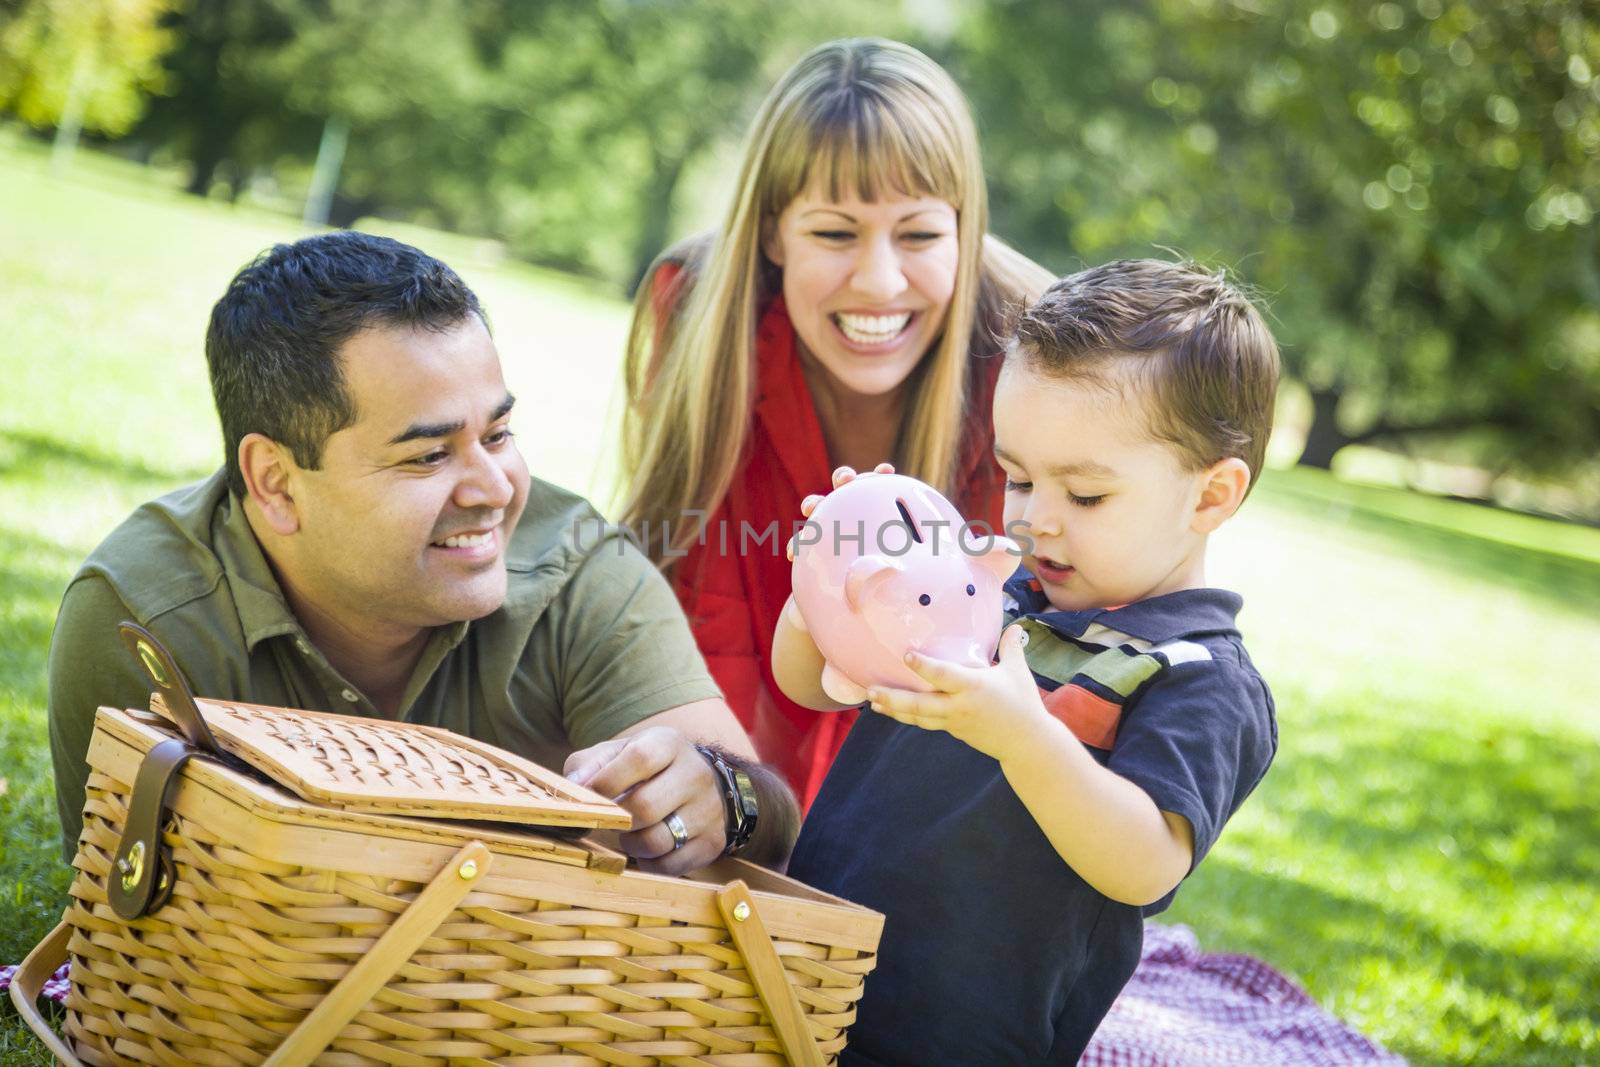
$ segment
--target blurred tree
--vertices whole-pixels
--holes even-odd
[[[0,4],[0,112],[9,111],[36,128],[64,128],[74,141],[80,128],[114,137],[125,133],[140,116],[145,94],[162,84],[161,56],[175,43],[175,35],[161,25],[161,17],[177,0],[6,0]]]
[[[761,86],[763,61],[800,26],[799,5],[779,7],[729,0],[674,0],[652,3],[620,2],[565,4],[548,9],[544,26],[517,43],[537,42],[544,55],[522,47],[510,59],[515,87],[529,105],[502,150],[502,160],[513,172],[538,177],[523,188],[542,199],[542,225],[569,229],[579,240],[602,219],[628,220],[626,245],[612,250],[633,286],[670,239],[674,195],[686,166],[716,139],[733,131]],[[538,240],[537,225],[512,239]]]
[[[195,1],[172,11],[164,22],[180,43],[165,57],[165,86],[131,136],[135,140],[160,147],[191,164],[188,192],[204,196],[219,179],[236,198],[253,172],[268,167],[283,156],[314,152],[322,119],[286,106],[287,87],[281,71],[268,62],[295,37],[295,23],[275,0],[229,0],[225,3]]]
[[[953,68],[974,97],[986,131],[997,226],[1031,252],[1060,265],[1066,248],[1087,262],[1169,246],[1234,263],[1269,296],[1288,370],[1309,387],[1315,414],[1301,462],[1323,467],[1348,442],[1405,441],[1473,430],[1490,466],[1552,470],[1600,451],[1600,260],[1594,215],[1600,204],[1600,13],[1578,0],[1425,0],[1342,3],[1145,0],[1108,9],[1040,0],[1007,0],[970,13],[946,51]]]
[[[377,8],[360,0],[270,0],[292,29],[288,39],[259,61],[262,78],[282,89],[278,104],[296,114],[316,117],[315,132],[300,141],[295,157],[307,163],[314,155],[329,117],[349,126],[349,139],[329,222],[347,226],[363,214],[379,213],[480,233],[489,218],[476,210],[498,128],[495,113],[501,55],[518,19],[539,10],[543,0],[392,0]]]
[[[683,175],[708,147],[740,130],[754,104],[780,70],[815,42],[889,18],[891,4],[819,0],[801,5],[733,0],[549,0],[539,5],[519,5],[501,53],[488,172],[473,207],[492,215],[494,227],[518,253],[543,262],[577,267],[623,279],[632,287],[673,235],[674,209]]]
[[[745,0],[393,0],[379,7],[356,0],[237,0],[227,5],[199,5],[173,18],[184,42],[168,61],[174,91],[154,105],[137,135],[160,142],[194,163],[192,191],[203,192],[223,165],[236,178],[276,161],[304,169],[313,157],[328,117],[349,125],[349,138],[329,221],[346,225],[361,214],[379,213],[466,232],[502,236],[519,257],[631,283],[670,238],[681,176],[708,147],[735,132],[776,71],[817,40],[875,21],[881,31],[895,7],[893,0],[820,0],[804,6]]]

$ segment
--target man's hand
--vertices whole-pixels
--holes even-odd
[[[621,849],[650,872],[677,875],[701,868],[719,857],[726,845],[725,805],[714,771],[687,736],[671,726],[655,726],[575,752],[565,761],[564,775],[574,782],[613,799],[633,816],[633,829],[620,836]],[[664,820],[675,813],[688,836],[682,847],[674,848],[674,836]]]
[[[998,665],[982,668],[973,668],[938,660],[908,652],[904,662],[936,690],[926,694],[880,686],[867,690],[872,709],[904,723],[931,730],[942,730],[1003,763],[1014,753],[1028,748],[1030,738],[1052,720],[1043,703],[1023,653],[1024,630],[1019,626],[1009,626],[1001,638]]]

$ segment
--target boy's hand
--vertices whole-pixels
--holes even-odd
[[[848,466],[840,466],[831,473],[832,488],[836,489],[860,476],[854,469]],[[809,519],[826,494],[810,494],[803,499],[801,505],[802,518]],[[892,464],[885,462],[877,465],[871,473],[886,474],[893,474],[895,470]],[[790,563],[794,561],[796,548],[795,537],[791,537],[786,546],[786,556]]]
[[[1027,746],[1037,727],[1050,719],[1023,653],[1024,632],[1021,626],[1008,626],[1000,641],[998,664],[985,668],[971,668],[908,652],[905,663],[936,690],[932,694],[876,686],[867,690],[872,709],[904,723],[931,730],[943,730],[972,747],[1004,763],[1011,754]]]

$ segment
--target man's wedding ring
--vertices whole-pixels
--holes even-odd
[[[675,811],[664,818],[663,823],[671,834],[673,839],[673,851],[680,849],[689,841],[690,835],[685,825]]]

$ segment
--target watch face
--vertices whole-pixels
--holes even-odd
[[[754,818],[757,813],[757,801],[753,785],[747,773],[741,770],[735,770],[734,776],[740,807],[747,818]]]

